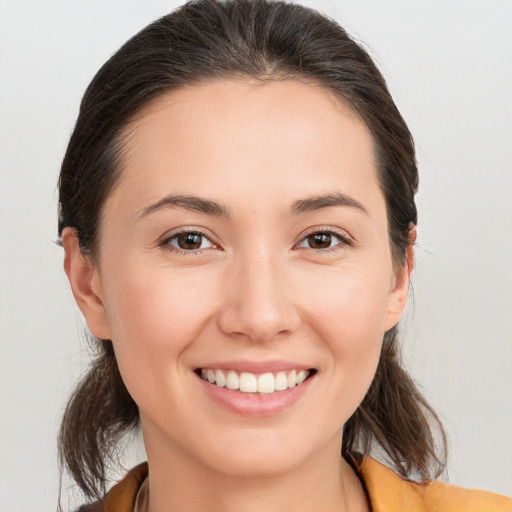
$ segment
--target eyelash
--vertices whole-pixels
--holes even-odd
[[[344,246],[352,246],[352,240],[344,233],[329,227],[323,228],[315,228],[305,234],[298,243],[294,244],[293,249],[308,249],[315,253],[324,254],[339,250]],[[158,246],[175,253],[185,255],[196,255],[201,253],[202,249],[187,250],[171,245],[171,242],[181,235],[195,235],[207,240],[213,246],[206,248],[220,248],[217,244],[211,240],[210,236],[199,229],[184,229],[164,238],[159,242]],[[317,249],[310,247],[301,247],[300,245],[310,237],[316,235],[326,235],[333,236],[341,241],[332,247]]]
[[[315,235],[327,235],[336,237],[340,242],[331,247],[321,249],[317,249],[309,247],[304,247],[304,249],[307,249],[317,254],[324,254],[333,252],[341,249],[345,246],[352,246],[353,243],[350,237],[345,233],[341,231],[334,229],[331,227],[317,227],[312,229],[304,235],[298,243],[293,246],[299,249],[303,249],[299,246],[308,238]]]
[[[201,237],[206,240],[212,244],[212,248],[218,248],[217,244],[211,240],[211,237],[199,229],[183,229],[183,230],[176,232],[171,235],[166,237],[160,241],[158,245],[168,251],[183,255],[195,255],[200,254],[201,248],[192,250],[187,250],[171,245],[171,242],[181,235],[196,235]]]

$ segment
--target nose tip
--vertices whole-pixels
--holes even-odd
[[[243,276],[239,275],[230,280],[230,289],[226,291],[226,299],[219,313],[218,322],[220,329],[225,333],[231,336],[249,339],[254,342],[264,343],[277,337],[286,335],[294,331],[300,322],[298,310],[292,299],[285,275],[274,268],[267,268],[263,271],[260,266],[259,272],[242,271]]]

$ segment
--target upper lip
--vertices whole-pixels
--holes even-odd
[[[296,362],[283,360],[259,361],[237,360],[232,360],[228,361],[223,361],[207,363],[197,368],[214,370],[218,369],[227,371],[232,370],[238,372],[245,372],[257,374],[269,373],[273,373],[281,371],[302,370],[307,370],[312,369],[312,366]]]

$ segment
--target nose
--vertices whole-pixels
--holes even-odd
[[[221,330],[228,335],[261,343],[292,333],[300,323],[299,309],[295,304],[288,270],[285,264],[270,255],[260,253],[239,260],[227,271],[229,275],[225,281],[226,286],[223,292],[223,301],[218,316],[218,324]]]

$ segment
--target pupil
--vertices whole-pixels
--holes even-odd
[[[318,234],[311,235],[308,239],[311,248],[326,248],[330,247],[331,243],[331,236],[330,234],[322,233],[316,233]]]
[[[195,233],[182,233],[178,235],[178,244],[181,249],[187,249],[192,250],[201,248],[201,241],[202,235]]]

